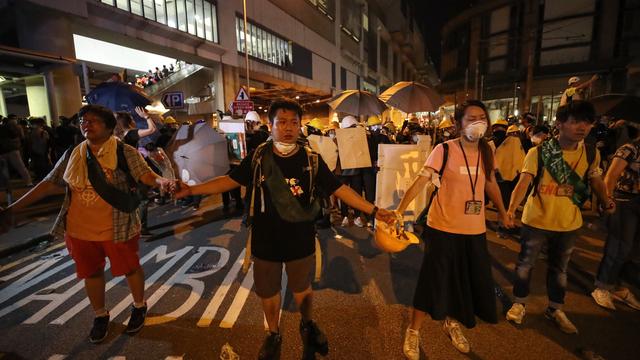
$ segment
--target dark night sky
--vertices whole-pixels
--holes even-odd
[[[448,19],[454,16],[461,11],[468,7],[473,3],[479,1],[467,0],[411,0],[416,9],[416,18],[418,23],[422,30],[425,39],[427,51],[431,57],[435,64],[436,68],[439,73],[440,65],[441,39],[441,29]]]

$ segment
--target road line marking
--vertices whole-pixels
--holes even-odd
[[[244,259],[246,249],[243,249],[236,261],[218,288],[197,324],[198,327],[209,327],[216,315],[234,280],[236,279],[239,272],[241,270]]]
[[[64,241],[60,243],[56,244],[49,247],[42,252],[32,254],[5,265],[0,265],[0,272],[2,272],[9,269],[21,264],[27,261],[31,260],[36,257],[41,256],[50,251],[56,249],[66,246],[65,245]]]
[[[225,316],[221,322],[219,326],[222,328],[232,328],[237,320],[242,309],[253,286],[253,265],[252,265],[246,275],[230,307]]]

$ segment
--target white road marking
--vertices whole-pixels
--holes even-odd
[[[57,249],[58,249],[65,246],[65,242],[61,242],[51,246],[44,250],[43,252],[31,254],[31,255],[21,258],[15,261],[5,265],[0,265],[0,272],[2,272],[28,261],[40,256],[42,256],[46,253],[52,250]]]
[[[2,303],[17,295],[25,290],[30,288],[48,278],[58,273],[73,264],[73,260],[70,260],[45,272],[44,271],[58,262],[63,257],[46,260],[29,273],[0,291],[0,303]]]
[[[241,270],[246,250],[244,248],[218,288],[197,324],[198,327],[209,327],[213,321],[218,310],[230,288],[232,283],[236,279],[239,272]]]
[[[252,265],[246,275],[231,305],[222,321],[221,320],[220,327],[223,328],[232,328],[237,320],[242,309],[253,286],[253,265]]]

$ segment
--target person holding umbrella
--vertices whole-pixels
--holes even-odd
[[[107,336],[109,324],[109,313],[105,304],[105,279],[104,275],[105,257],[109,258],[112,276],[125,276],[133,298],[130,318],[125,331],[133,335],[143,327],[147,310],[144,294],[144,274],[139,262],[138,243],[140,232],[140,222],[137,206],[130,192],[137,182],[171,191],[175,185],[173,181],[157,176],[148,166],[137,150],[120,142],[113,136],[116,120],[111,110],[99,105],[86,105],[79,110],[79,123],[86,140],[72,149],[67,150],[51,172],[27,194],[0,212],[0,224],[7,224],[14,213],[56,192],[62,187],[67,188],[65,199],[52,231],[54,237],[63,238],[75,263],[77,276],[84,281],[85,289],[95,315],[89,338],[92,343],[100,343]]]
[[[396,210],[400,218],[410,203],[431,182],[440,188],[430,204],[424,238],[428,242],[416,287],[410,324],[405,333],[403,352],[407,359],[416,360],[420,357],[419,332],[428,312],[433,320],[443,320],[443,329],[450,338],[455,348],[462,353],[469,353],[470,346],[461,329],[462,324],[470,329],[476,325],[476,315],[488,323],[498,323],[494,291],[494,282],[491,272],[491,261],[486,242],[485,192],[497,208],[500,220],[507,229],[513,227],[513,220],[507,217],[494,172],[494,158],[492,149],[484,137],[490,124],[488,111],[483,103],[477,100],[467,100],[456,109],[454,118],[461,135],[435,147],[418,176],[406,192]]]
[[[315,233],[314,222],[320,210],[318,193],[333,194],[349,205],[382,221],[393,222],[396,216],[390,211],[377,208],[347,186],[340,183],[319,155],[297,143],[300,133],[301,119],[303,112],[301,106],[293,100],[284,99],[272,102],[267,114],[272,128],[272,139],[262,145],[252,154],[244,158],[241,164],[230,174],[193,186],[181,183],[176,198],[197,194],[212,194],[221,193],[245,185],[251,200],[249,213],[251,218],[250,242],[247,247],[248,256],[253,256],[253,271],[256,293],[260,297],[269,332],[260,350],[259,359],[278,359],[282,340],[279,326],[281,273],[283,262],[288,276],[288,287],[291,291],[302,316],[299,329],[302,338],[304,359],[314,359],[316,352],[326,356],[328,352],[328,338],[313,319],[313,294],[311,286],[315,248]]]

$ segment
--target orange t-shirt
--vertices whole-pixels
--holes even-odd
[[[465,214],[466,201],[474,200],[469,174],[475,183],[479,150],[471,151],[465,149],[466,156],[469,167],[467,168],[459,140],[448,140],[447,142],[449,148],[446,166],[440,177],[440,187],[428,210],[427,225],[435,229],[449,233],[469,235],[478,235],[486,232],[485,215],[485,177],[482,167],[482,159],[480,158],[480,171],[477,177],[477,183],[475,189],[475,200],[483,202],[478,215]],[[439,171],[442,166],[444,150],[441,143],[433,149],[424,166]]]
[[[66,217],[66,226],[65,230],[71,237],[88,241],[109,241],[113,240],[113,207],[100,197],[90,185],[82,191],[74,190],[71,191],[71,202]],[[109,179],[109,170],[103,169],[107,175],[107,179]]]

